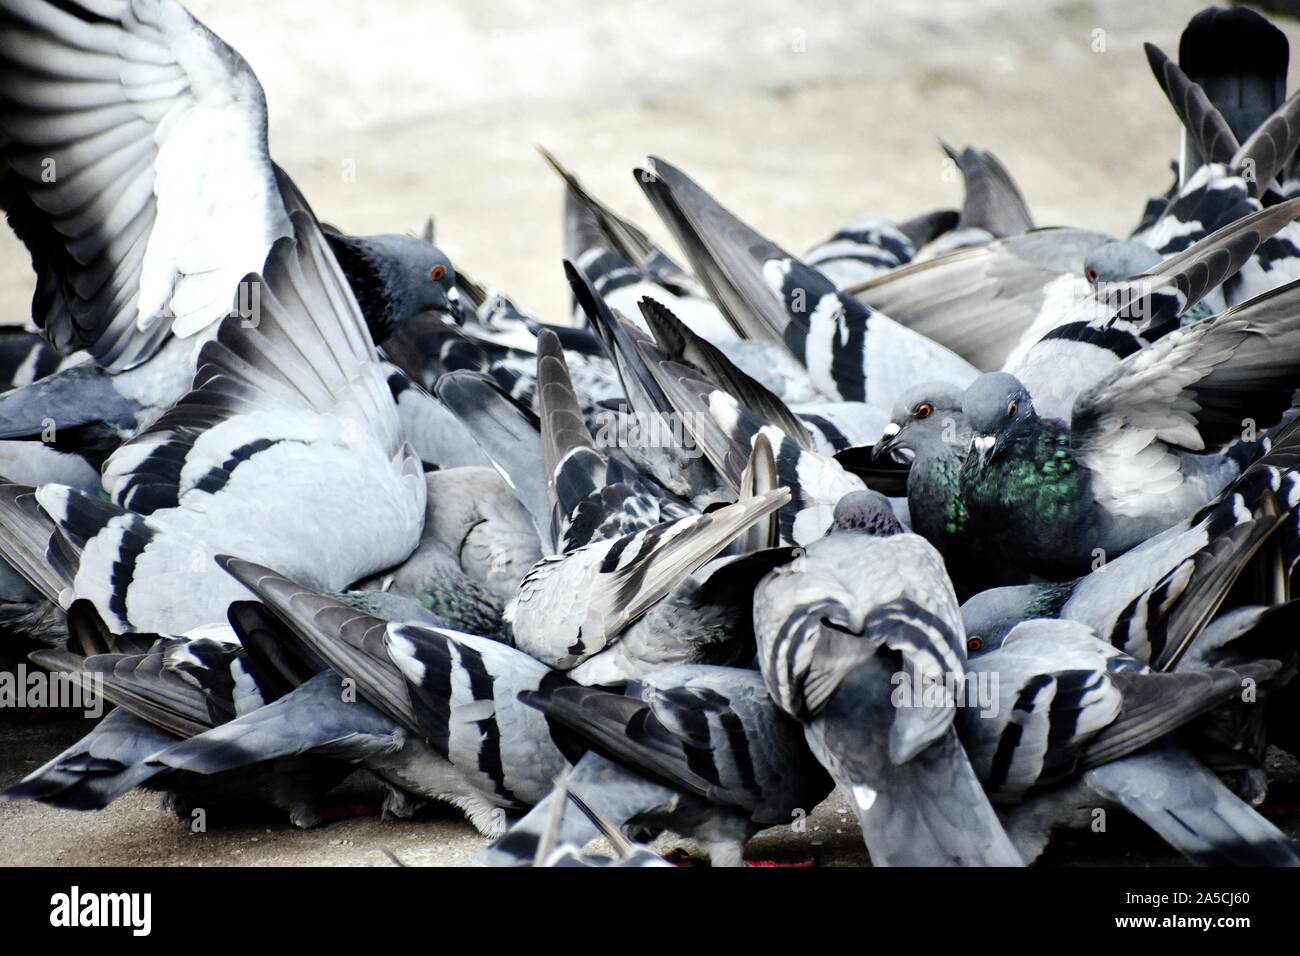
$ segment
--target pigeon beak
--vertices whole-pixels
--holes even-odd
[[[901,429],[898,424],[891,422],[883,429],[880,438],[872,448],[872,461],[876,462],[890,453],[897,447],[898,439]]]
[[[975,455],[978,467],[981,472],[985,469],[996,448],[996,437],[991,435],[977,435],[971,440],[970,452]]]

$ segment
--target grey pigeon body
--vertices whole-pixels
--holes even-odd
[[[755,624],[763,676],[777,705],[804,724],[809,746],[851,801],[875,865],[1020,865],[1020,859],[989,806],[953,728],[955,701],[945,693],[926,701],[921,688],[965,669],[965,643],[957,602],[937,552],[917,536],[903,533],[883,497],[864,492],[846,497],[837,510],[836,529],[808,547],[802,557],[763,580],[755,596]],[[918,696],[906,707],[893,702],[898,673],[915,683]]]
[[[1131,810],[1195,863],[1300,865],[1300,848],[1235,796],[1189,754],[1165,738],[1178,727],[1240,693],[1247,672],[1216,670],[1151,675],[1137,662],[1097,639],[1089,629],[1067,621],[1029,621],[972,653],[968,671],[976,681],[996,675],[997,700],[989,710],[962,709],[959,722],[963,741],[981,779],[995,802],[1020,805],[1007,813],[1008,829],[1028,861],[1038,856],[1053,828],[1073,821],[1081,804],[1075,779],[1096,796]]]

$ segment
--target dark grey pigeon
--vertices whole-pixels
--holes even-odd
[[[988,561],[978,539],[969,534],[967,515],[960,488],[960,472],[968,454],[972,436],[962,409],[962,391],[942,382],[915,386],[903,392],[878,443],[873,448],[874,459],[893,454],[911,460],[905,483],[910,527],[941,552],[958,596],[963,599],[983,589],[1027,580],[1029,572],[1010,560]]]
[[[1061,583],[1037,583],[986,590],[969,599],[961,609],[968,633],[984,641],[998,640],[1020,622],[1033,618],[1059,618],[1084,624],[1123,652],[1163,671],[1172,668],[1199,643],[1200,632],[1210,623],[1241,576],[1253,564],[1263,565],[1256,599],[1267,606],[1290,599],[1289,587],[1275,583],[1287,580],[1300,554],[1293,530],[1300,493],[1300,428],[1292,424],[1273,439],[1262,439],[1263,455],[1210,504],[1189,518],[1073,580]]]
[[[52,347],[43,336],[20,327],[7,327],[0,331],[0,389],[6,390],[30,384],[57,371],[64,362],[75,361],[75,357],[65,357]]]
[[[955,731],[954,683],[966,672],[966,641],[958,605],[939,553],[919,536],[903,532],[883,495],[859,491],[840,502],[830,534],[808,546],[801,558],[772,572],[758,587],[753,605],[763,678],[777,706],[803,724],[809,746],[853,804],[874,865],[1021,865],[1021,860],[989,804]],[[900,674],[905,685],[906,703],[897,703]]]
[[[1238,142],[1243,142],[1270,118],[1286,99],[1286,82],[1289,63],[1289,45],[1286,35],[1263,16],[1248,7],[1207,7],[1189,21],[1180,38],[1178,59],[1180,68],[1198,86],[1218,111]],[[1181,168],[1184,181],[1204,161],[1193,139],[1183,140]]]
[[[229,629],[215,637],[164,637],[133,635],[113,650],[103,641],[104,626],[84,601],[69,611],[74,637],[87,657],[64,650],[37,651],[32,659],[43,666],[75,676],[90,690],[118,707],[85,738],[2,794],[4,799],[31,799],[71,809],[101,809],[136,786],[163,793],[165,806],[185,818],[195,806],[241,815],[273,807],[286,811],[294,824],[310,828],[332,817],[328,792],[352,772],[353,765],[323,744],[319,750],[299,735],[290,747],[270,748],[253,736],[244,736],[241,718],[264,713],[268,701],[278,701],[284,689],[266,677],[243,647],[229,640]],[[209,767],[202,771],[152,760],[157,755],[214,731],[241,740],[243,757],[237,767]],[[293,724],[282,721],[277,707],[273,724],[282,738],[294,736]],[[375,731],[363,721],[352,726],[356,746],[363,747],[362,737]],[[391,739],[370,746],[392,749]],[[241,728],[227,733],[221,729],[234,724]]]
[[[86,735],[16,783],[0,792],[0,801],[32,800],[68,810],[99,810],[155,775],[145,764],[146,757],[178,741],[175,736],[134,715],[126,708],[116,708],[108,714]]]
[[[1086,572],[1099,558],[1110,560],[1210,502],[1266,448],[1254,439],[1286,414],[1300,380],[1292,342],[1300,333],[1295,305],[1300,283],[1293,283],[1215,318],[1172,332],[1155,344],[1128,357],[1073,402],[1066,422],[1038,409],[1038,394],[1007,373],[983,375],[965,394],[962,405],[973,435],[972,451],[963,468],[961,487],[972,533],[992,555],[1021,563],[1037,573],[1059,580]],[[1233,443],[1222,453],[1207,450]]]
[[[757,672],[732,668],[682,665],[656,671],[623,694],[564,682],[552,683],[521,698],[575,735],[587,749],[566,780],[566,787],[616,826],[659,827],[696,840],[705,847],[714,865],[742,866],[745,843],[761,828],[788,824],[798,810],[809,811],[827,797],[833,785],[805,745],[799,725],[774,707]],[[487,852],[488,863],[519,866],[532,861],[557,804],[566,798],[559,789],[539,804]],[[560,832],[564,843],[580,848],[599,833],[591,820],[566,814]]]

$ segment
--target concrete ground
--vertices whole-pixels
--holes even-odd
[[[1018,179],[1040,224],[1068,224],[1126,233],[1149,195],[1165,187],[1178,132],[1171,112],[1150,76],[1140,44],[1151,39],[1172,53],[1182,26],[1203,0],[1137,4],[1124,0],[926,0],[753,0],[708,4],[692,0],[622,2],[503,0],[370,0],[365,4],[292,0],[191,0],[190,9],[246,56],[263,81],[269,103],[272,154],[296,179],[321,216],[355,232],[414,230],[432,212],[441,244],[472,276],[510,292],[543,317],[563,321],[568,299],[561,272],[561,188],[531,148],[543,143],[580,173],[590,190],[664,238],[629,170],[649,153],[673,160],[759,229],[792,249],[802,249],[845,223],[873,216],[903,217],[960,201],[960,189],[934,138],[994,149]],[[156,796],[135,793],[99,814],[74,814],[28,804],[0,804],[0,864],[257,864],[392,865],[385,851],[411,864],[471,865],[484,842],[452,811],[414,824],[359,818],[300,833],[278,820],[218,827],[200,836],[158,811]],[[835,864],[865,859],[851,817],[834,803],[813,814],[804,833],[782,827],[755,840],[754,854]],[[82,721],[31,722],[26,715],[0,715],[0,787],[17,780],[85,731]],[[1107,836],[1078,836],[1049,855],[1057,863],[1162,862],[1172,859],[1137,828],[1116,825]],[[8,233],[0,236],[0,322],[24,322],[32,283],[25,254]],[[1294,43],[1300,36],[1294,21],[1283,22]]]

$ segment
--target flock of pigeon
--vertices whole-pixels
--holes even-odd
[[[167,808],[272,807],[304,827],[336,817],[338,785],[362,767],[384,785],[383,813],[408,818],[432,801],[454,804],[492,842],[485,861],[505,865],[669,865],[637,840],[661,830],[693,839],[716,865],[739,865],[755,832],[794,821],[840,789],[875,865],[1025,865],[1057,834],[1122,807],[1196,864],[1300,865],[1300,848],[1264,816],[1270,745],[1300,756],[1300,633],[1289,587],[1300,548],[1300,156],[1300,96],[1286,98],[1287,38],[1247,8],[1203,10],[1186,26],[1176,61],[1148,44],[1154,76],[1185,129],[1169,192],[1148,202],[1131,237],[1037,226],[1006,168],[985,150],[945,148],[966,182],[964,208],[850,225],[799,258],[756,232],[677,167],[654,159],[635,178],[684,253],[683,265],[591,194],[549,153],[566,194],[564,271],[573,294],[573,320],[549,325],[455,267],[425,236],[351,236],[323,224],[268,152],[265,98],[248,64],[174,0],[0,0],[0,202],[35,268],[34,325],[0,336],[0,624],[5,656],[99,689],[114,706],[88,734],[1,795],[76,810],[100,809],[136,787],[163,792]],[[613,857],[587,849],[602,834]]]

